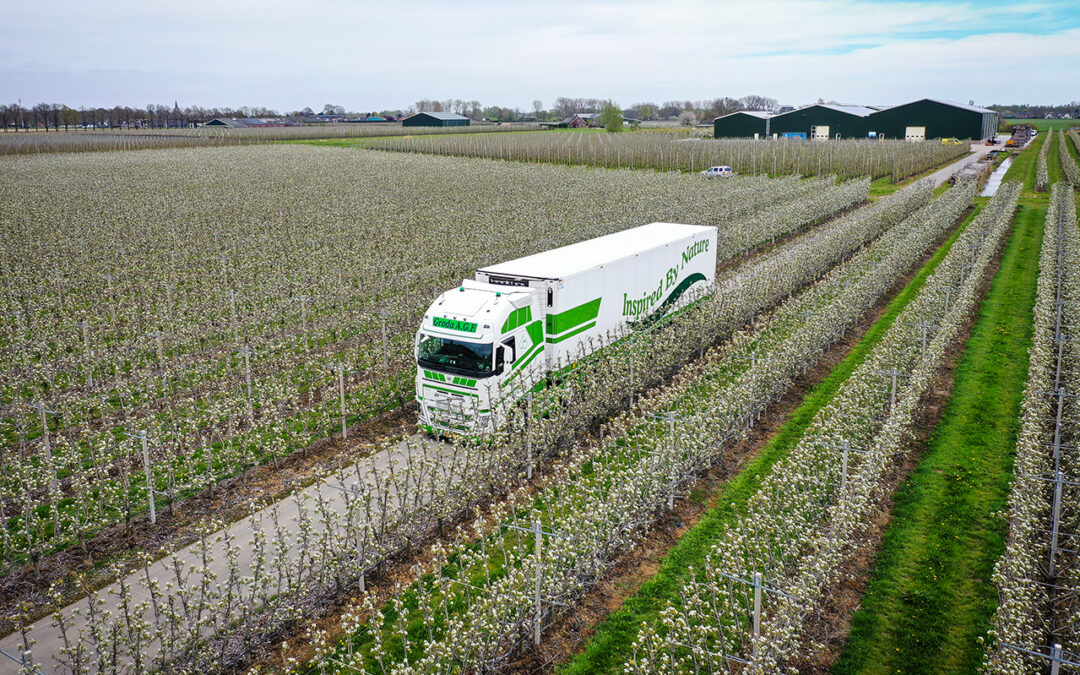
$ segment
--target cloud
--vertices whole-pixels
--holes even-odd
[[[892,103],[928,95],[989,103],[1003,99],[1060,102],[1078,98],[1076,59],[1080,11],[1063,1],[1034,3],[837,0],[757,0],[751,5],[731,0],[676,0],[672,2],[551,0],[542,4],[417,0],[407,3],[323,2],[311,7],[274,0],[251,2],[123,3],[117,6],[65,1],[43,7],[22,3],[6,10],[0,38],[0,97],[91,105],[179,101],[207,105],[267,105],[285,110],[334,102],[356,110],[405,106],[422,97],[459,98],[528,108],[535,97],[550,103],[558,95],[612,97],[624,103],[762,93],[794,104],[823,97],[863,103]]]

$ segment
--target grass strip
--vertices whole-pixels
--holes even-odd
[[[952,394],[923,459],[896,493],[892,519],[880,547],[870,582],[834,673],[977,673],[983,654],[978,638],[985,635],[998,597],[991,579],[994,564],[1004,550],[1005,522],[1000,514],[1006,507],[1032,330],[1031,313],[1034,304],[1045,207],[1021,206],[1000,266],[957,366]]]
[[[1050,144],[1047,157],[1049,178],[1048,187],[1056,183],[1066,181],[1061,167],[1059,154],[1060,146],[1057,136],[1063,132],[1057,132],[1053,140]]]
[[[718,537],[744,513],[749,500],[772,467],[793,449],[816,413],[830,402],[842,384],[863,361],[874,346],[879,342],[900,313],[914,297],[966,226],[975,216],[987,200],[983,199],[964,223],[934,254],[909,283],[888,305],[885,312],[844,359],[813,389],[769,442],[738,474],[719,488],[710,498],[714,504],[664,557],[657,572],[599,625],[582,652],[560,669],[560,673],[618,673],[631,653],[631,645],[643,623],[654,621],[669,601],[677,599],[691,566],[699,569]]]
[[[1003,178],[1003,182],[1008,181],[1023,182],[1023,196],[1035,195],[1035,179],[1037,164],[1037,158],[1041,144],[1045,142],[1046,134],[1040,133],[1038,137],[1026,148],[1017,154],[1012,164]]]

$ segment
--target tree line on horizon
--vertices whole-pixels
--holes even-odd
[[[41,102],[31,106],[24,106],[20,103],[0,104],[0,127],[6,130],[93,128],[161,128],[197,126],[215,118],[287,118],[315,120],[328,117],[363,118],[374,116],[392,119],[419,112],[454,112],[474,119],[501,122],[561,120],[578,113],[602,113],[609,99],[558,97],[549,109],[539,100],[534,100],[531,110],[524,111],[517,107],[483,106],[480,101],[422,99],[404,110],[398,109],[358,112],[347,111],[343,106],[327,103],[319,114],[309,107],[285,113],[262,106],[212,107],[152,104],[142,107],[120,105],[109,107],[72,107],[66,104]],[[684,125],[741,110],[771,110],[777,105],[776,99],[758,95],[749,95],[739,98],[723,97],[710,100],[674,100],[661,103],[639,102],[621,110],[625,117],[640,120],[680,120]]]
[[[212,107],[151,104],[144,107],[122,106],[73,108],[65,104],[41,102],[32,106],[24,106],[20,103],[0,104],[0,125],[4,130],[138,127],[147,128],[192,127],[216,118],[288,118],[314,120],[327,117],[364,118],[377,116],[393,120],[418,112],[452,112],[477,120],[504,122],[561,120],[578,113],[602,113],[609,99],[558,97],[549,108],[540,99],[534,100],[529,111],[517,107],[485,106],[476,100],[448,99],[421,99],[407,108],[352,112],[339,105],[327,103],[318,114],[310,107],[284,113],[262,106]],[[672,100],[661,103],[639,102],[621,109],[624,117],[640,121],[679,120],[682,124],[690,125],[742,110],[769,111],[777,109],[778,99],[760,95],[748,95],[739,98],[721,97],[708,100]],[[1080,100],[1062,105],[996,104],[987,106],[1009,118],[1042,118],[1046,115],[1080,117]],[[816,103],[827,103],[823,98]]]

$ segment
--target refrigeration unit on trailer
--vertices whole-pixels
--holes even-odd
[[[417,362],[416,391],[421,425],[434,434],[491,430],[501,422],[499,411],[528,392],[541,387],[550,373],[562,369],[614,340],[651,325],[710,290],[716,273],[716,227],[666,223],[654,223],[480,269],[457,288],[441,294],[425,313],[414,344]]]

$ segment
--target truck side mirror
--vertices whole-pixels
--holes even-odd
[[[503,372],[504,360],[504,347],[500,345],[496,350],[495,355],[495,361],[494,374],[500,374]]]
[[[508,355],[507,362],[513,364],[516,360],[516,341],[515,337],[510,337],[502,342],[502,347],[499,348],[501,349],[505,348],[505,353]]]

